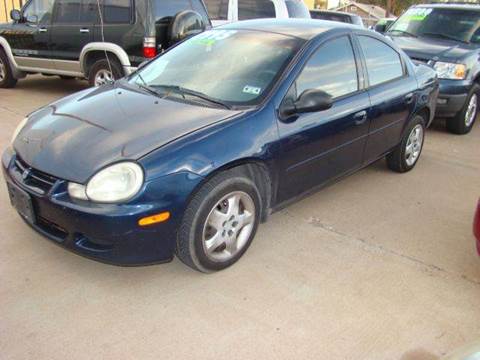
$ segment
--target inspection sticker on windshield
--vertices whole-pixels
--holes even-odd
[[[211,46],[220,41],[224,40],[228,38],[237,32],[236,30],[210,30],[212,31],[207,31],[202,33],[198,35],[194,38],[194,42],[199,44],[203,44],[209,46]]]
[[[255,95],[259,95],[261,92],[261,88],[247,85],[243,89],[243,93],[245,93]]]

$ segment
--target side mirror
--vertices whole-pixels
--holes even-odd
[[[387,25],[385,24],[378,24],[380,25],[376,25],[374,29],[375,29],[375,31],[382,34],[386,32],[387,28]]]
[[[315,112],[322,111],[329,109],[333,106],[332,96],[324,91],[316,89],[310,89],[304,91],[299,97],[296,101],[288,100],[282,105],[280,113],[282,117],[287,117],[295,114]]]
[[[38,16],[36,15],[29,15],[28,17],[27,15],[26,21],[29,23],[33,24],[37,24],[38,22]]]
[[[22,18],[21,12],[19,10],[15,9],[12,9],[10,13],[10,17],[13,21],[17,22],[21,20]]]
[[[183,40],[188,37],[195,35],[202,32],[206,30],[206,25],[201,15],[194,11],[188,10],[180,12],[174,16],[170,24],[168,31],[168,36],[169,46],[173,45]]]

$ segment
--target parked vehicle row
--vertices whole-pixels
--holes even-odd
[[[260,224],[272,213],[296,199],[385,157],[389,168],[397,172],[407,172],[414,168],[421,155],[426,129],[433,119],[438,91],[437,75],[430,66],[414,64],[404,52],[384,36],[359,27],[329,21],[289,19],[238,22],[205,31],[178,44],[134,73],[112,84],[88,89],[48,105],[29,115],[17,128],[10,146],[3,155],[2,166],[12,204],[27,224],[56,243],[79,254],[108,263],[135,265],[170,261],[174,255],[190,267],[205,272],[221,270],[235,263],[248,249]]]
[[[364,27],[363,19],[358,15],[345,12],[326,10],[319,10],[311,10],[310,13],[312,19],[324,20],[329,21],[335,21],[340,22],[347,23]]]
[[[479,104],[480,86],[480,6],[472,5],[434,4],[436,5],[415,5],[402,15],[390,28],[386,34],[416,62],[430,65],[436,70],[440,79],[440,93],[438,101],[437,116],[447,117],[447,128],[454,134],[464,134],[470,132],[477,117]]]
[[[0,88],[15,87],[17,80],[29,74],[40,73],[47,75],[58,75],[65,79],[76,77],[86,78],[92,86],[97,86],[129,74],[145,60],[150,59],[184,38],[205,30],[211,26],[207,11],[202,0],[179,1],[175,0],[56,0],[49,1],[38,0],[29,0],[21,11],[13,10],[11,16],[14,22],[0,25]]]

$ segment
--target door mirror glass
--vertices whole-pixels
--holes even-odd
[[[317,89],[310,89],[304,91],[295,102],[288,98],[283,105],[281,112],[283,116],[290,116],[295,114],[315,112],[323,111],[329,109],[333,106],[333,101],[332,96],[324,91]]]
[[[26,22],[33,24],[37,24],[38,22],[38,16],[36,15],[28,15],[26,18]]]
[[[16,22],[20,21],[22,17],[21,14],[22,13],[18,10],[15,9],[11,10],[10,15],[11,19]]]
[[[387,24],[377,24],[375,27],[375,31],[379,33],[385,33],[387,28]]]

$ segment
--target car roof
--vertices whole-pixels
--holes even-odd
[[[450,9],[463,10],[467,10],[480,11],[480,5],[476,4],[460,4],[450,3],[442,4],[438,3],[436,4],[422,4],[416,5],[413,7],[426,8],[439,8]]]
[[[350,24],[313,19],[262,19],[241,21],[228,24],[219,27],[216,29],[248,30],[268,32],[297,37],[305,40],[309,40],[321,34],[333,29],[358,29],[358,27]]]

